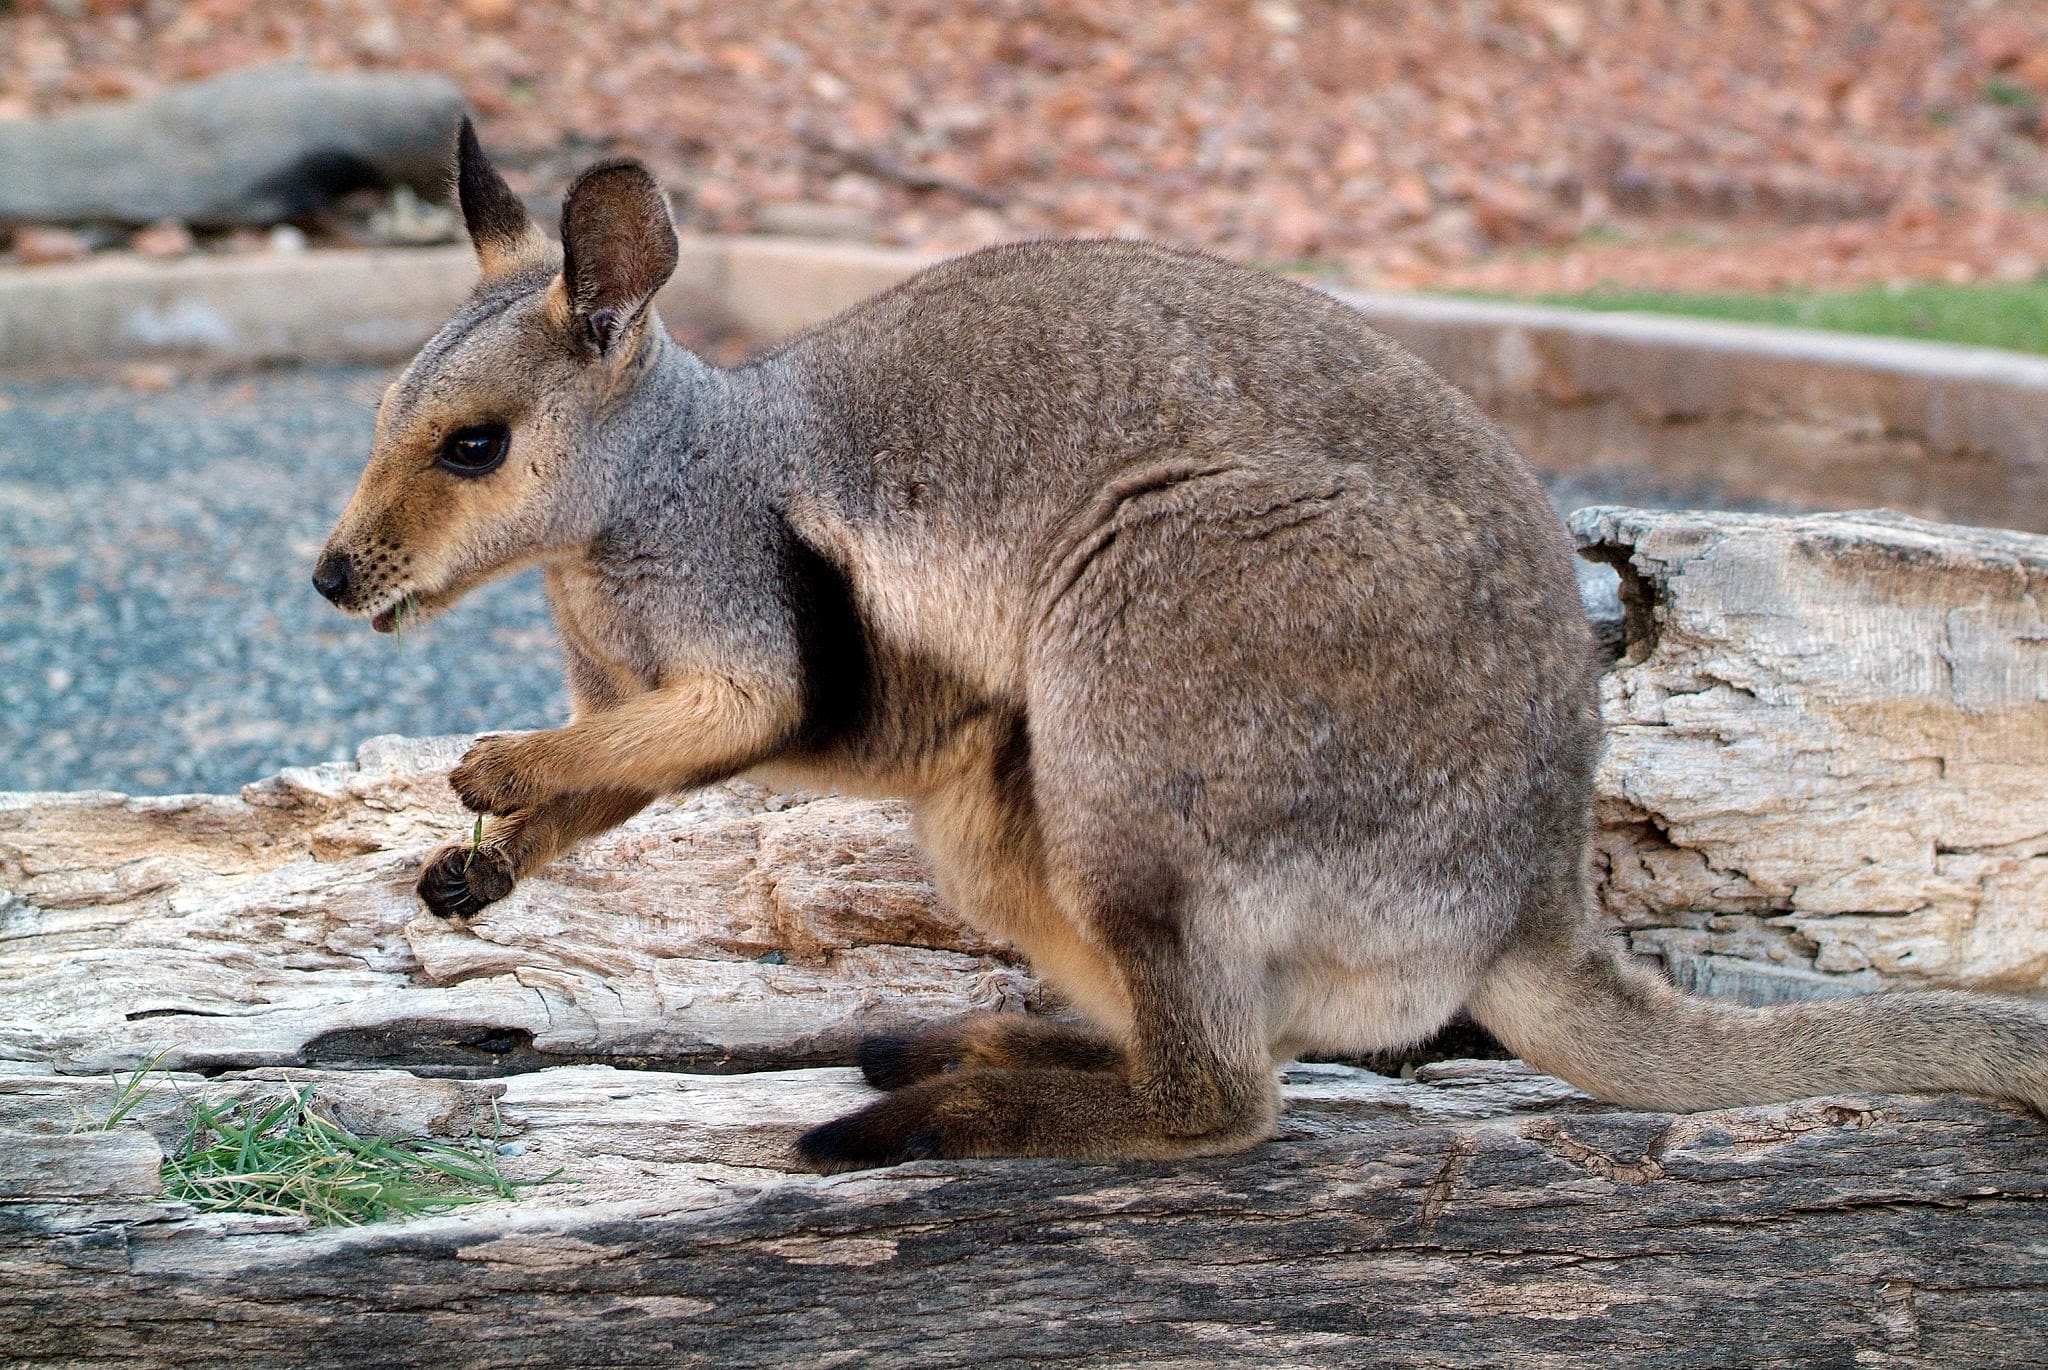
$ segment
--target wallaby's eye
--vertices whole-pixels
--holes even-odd
[[[464,427],[453,433],[444,443],[437,457],[437,464],[447,471],[466,476],[480,476],[493,470],[503,462],[509,447],[509,430],[501,424],[482,424]]]

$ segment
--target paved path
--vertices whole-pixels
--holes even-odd
[[[536,577],[530,572],[479,591],[444,617],[396,642],[334,612],[309,587],[310,564],[364,461],[383,372],[364,369],[313,369],[188,382],[161,393],[140,393],[111,381],[0,385],[0,790],[103,788],[149,793],[228,790],[285,765],[349,758],[365,736],[547,726],[565,713],[557,656]],[[1671,492],[1576,481],[1553,492],[1564,506],[1607,500],[1668,504]]]

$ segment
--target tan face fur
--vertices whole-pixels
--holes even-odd
[[[339,606],[387,631],[402,604],[408,618],[431,615],[486,579],[560,552],[576,521],[558,506],[588,415],[577,399],[584,367],[572,348],[571,324],[557,278],[553,284],[505,298],[487,292],[451,324],[386,392],[379,406],[372,454],[353,496],[330,536],[323,554],[349,560],[353,592]],[[496,424],[509,431],[503,463],[483,475],[461,474],[442,463],[443,448],[456,433]]]
[[[629,385],[636,361],[659,326],[647,304],[675,262],[674,234],[665,199],[647,172],[631,163],[601,163],[572,184],[564,206],[565,249],[547,242],[481,151],[466,120],[458,148],[457,197],[482,270],[471,298],[387,390],[379,406],[370,459],[315,568],[314,585],[344,612],[369,619],[379,632],[430,616],[493,576],[576,552],[601,530],[603,473],[592,468],[596,426],[608,403]],[[484,470],[465,464],[460,455],[485,439],[493,451],[503,435],[502,458]]]

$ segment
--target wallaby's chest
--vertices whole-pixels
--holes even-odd
[[[600,696],[586,702],[596,706],[637,695],[658,683],[658,665],[649,634],[628,605],[622,604],[601,577],[580,568],[550,568],[544,575],[544,584],[556,626],[570,659],[572,690],[578,695]]]

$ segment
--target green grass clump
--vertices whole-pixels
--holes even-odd
[[[74,1108],[74,1130],[111,1131],[121,1123],[146,1094],[145,1084],[147,1076],[154,1071],[169,1048],[164,1048],[157,1051],[135,1069],[124,1081],[118,1076],[111,1077],[120,1087],[113,1105],[107,1117],[95,1123],[84,1122]]]
[[[303,1217],[318,1225],[358,1225],[391,1217],[414,1217],[496,1198],[517,1198],[516,1186],[497,1169],[495,1144],[481,1139],[464,1144],[359,1137],[312,1111],[302,1090],[294,1089],[259,1113],[260,1104],[237,1102],[217,1105],[202,1099],[191,1101],[186,1138],[165,1163],[165,1194],[204,1211],[232,1211]]]
[[[2048,354],[2048,282],[1956,286],[1928,283],[1897,287],[1877,286],[1852,291],[1700,294],[1603,288],[1580,294],[1539,296],[1539,302],[1600,311],[1633,311],[1683,315],[1950,342]]]
[[[457,1143],[360,1137],[314,1111],[302,1087],[290,1086],[279,1100],[213,1102],[204,1098],[188,1099],[185,1135],[163,1165],[164,1196],[207,1212],[243,1212],[303,1218],[316,1225],[356,1226],[388,1218],[421,1216],[492,1199],[513,1199],[525,1183],[508,1180],[498,1169],[496,1139],[480,1137]],[[126,1078],[107,1119],[92,1126],[109,1131],[121,1122],[142,1098],[153,1060]]]

